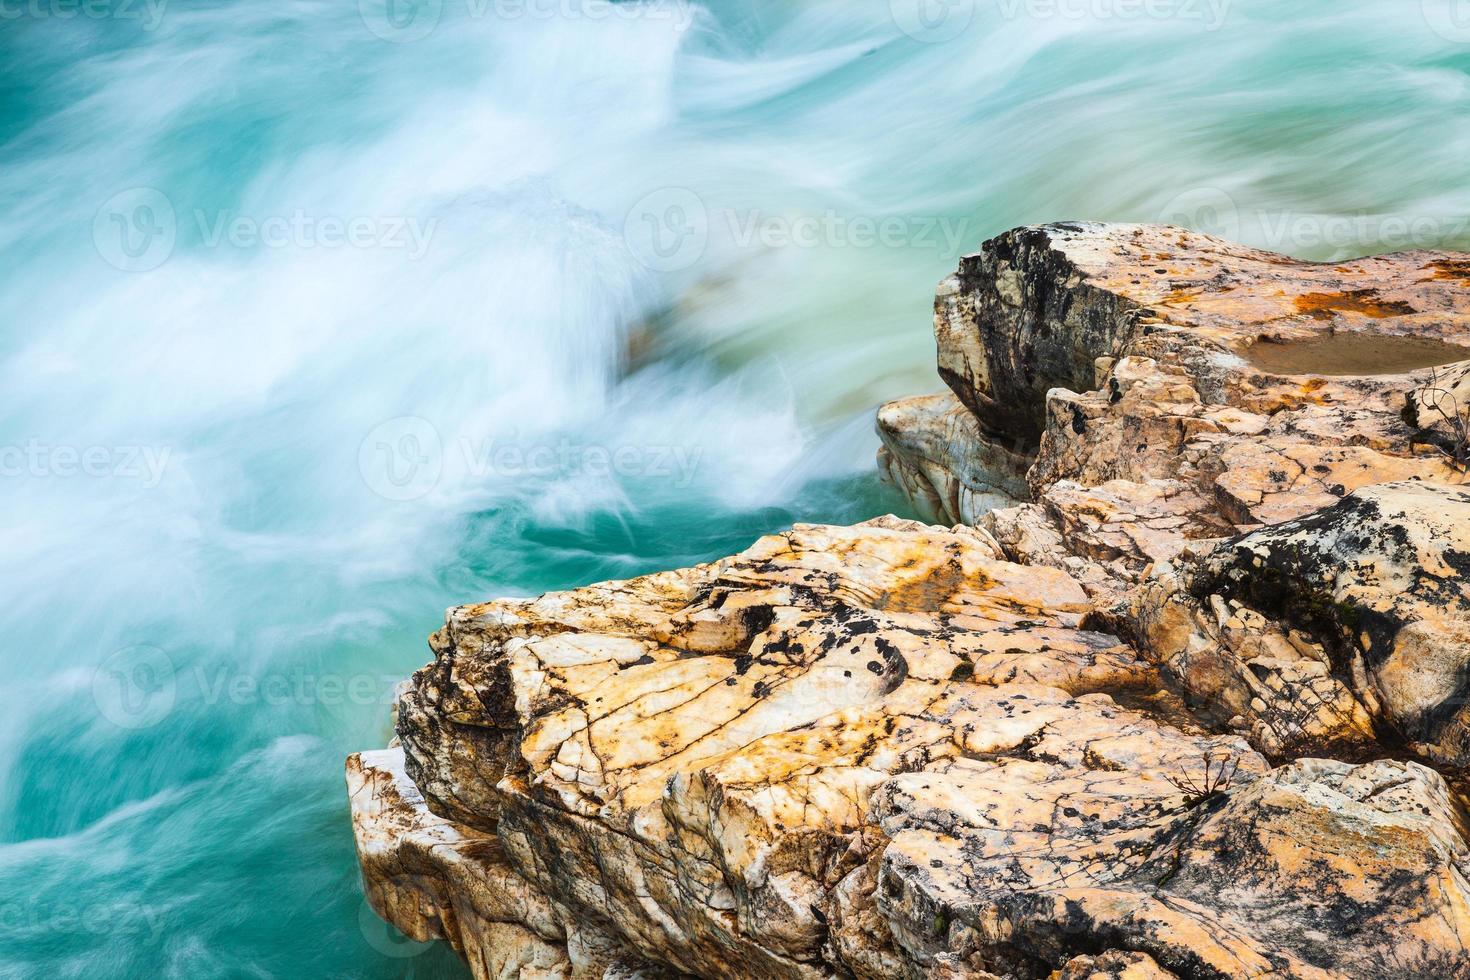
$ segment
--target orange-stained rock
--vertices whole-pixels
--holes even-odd
[[[1101,357],[1148,357],[1183,368],[1206,404],[1235,403],[1258,412],[1284,404],[1323,404],[1333,389],[1356,390],[1359,381],[1321,382],[1320,375],[1342,378],[1428,361],[1470,360],[1470,293],[1461,277],[1436,275],[1446,262],[1465,261],[1464,256],[1414,251],[1341,263],[1307,263],[1174,227],[1076,222],[1017,229],[985,243],[980,252],[962,259],[957,274],[941,283],[935,305],[940,374],[990,433],[1041,435],[1041,407],[1050,388],[1097,389],[1094,361]],[[1339,341],[1316,348],[1296,366],[1279,355],[1294,341],[1319,341],[1327,335],[1407,336],[1414,349],[1407,357]],[[1273,347],[1271,361],[1251,351],[1259,343]],[[1425,341],[1451,345],[1430,351],[1420,350]],[[1253,367],[1253,357],[1271,367]]]
[[[1134,952],[1110,951],[1096,956],[1084,956],[1076,958],[1052,976],[1051,980],[1175,980],[1176,975],[1160,968],[1154,960],[1146,954]]]
[[[970,444],[1031,434],[1037,459],[1026,476],[1037,512],[1011,506],[977,516],[947,513],[988,528],[1016,560],[1070,569],[1128,635],[1147,636],[1148,655],[1219,723],[1247,733],[1257,747],[1277,758],[1321,748],[1357,757],[1372,754],[1379,738],[1406,739],[1420,755],[1458,765],[1470,747],[1451,675],[1463,661],[1464,627],[1455,616],[1420,621],[1405,633],[1402,652],[1383,668],[1339,654],[1303,655],[1289,639],[1293,624],[1243,623],[1234,611],[1219,615],[1205,594],[1181,594],[1176,585],[1205,556],[1235,534],[1310,516],[1383,484],[1461,485],[1470,456],[1470,297],[1461,269],[1467,257],[1417,252],[1319,266],[1169,227],[1067,223],[1013,231],[988,242],[940,287],[935,307],[940,372],[972,414]],[[945,469],[965,468],[968,483],[983,483],[984,450],[960,462],[931,451],[924,466],[931,485],[945,485]],[[1339,546],[1335,560],[1352,563],[1358,556]]]
[[[1026,759],[958,760],[889,781],[875,797],[874,809],[891,842],[882,854],[877,893],[892,922],[933,919],[934,929],[954,944],[1052,963],[1083,936],[1103,938],[1149,954],[1164,969],[1186,977],[1464,977],[1470,970],[1470,860],[1446,786],[1436,773],[1411,763],[1383,762],[1360,766],[1306,759],[1264,774],[1238,771],[1219,793],[1196,761],[1185,756],[1139,757],[1102,739],[1094,753],[1039,762]],[[1177,783],[1195,780],[1182,799]],[[917,946],[933,938],[900,936]]]
[[[1457,488],[1456,415],[1427,385],[1463,395],[1470,365],[1421,370],[1426,361],[1459,357],[1470,315],[1457,260],[1421,253],[1316,267],[1171,228],[1070,224],[1018,230],[990,242],[939,289],[936,328],[948,394],[893,402],[879,414],[884,473],[948,529],[890,517],[847,528],[798,525],[717,563],[533,597],[454,608],[397,706],[398,747],[348,759],[353,827],[371,905],[412,937],[448,940],[479,978],[710,978],[907,980],[1470,979],[1470,847],[1447,781],[1409,755],[1457,775],[1470,749],[1462,680],[1470,670],[1470,492]]]
[[[1426,757],[1462,770],[1470,765],[1470,549],[1470,489],[1412,482],[1369,487],[1318,513],[1252,533],[1214,551],[1191,573],[1190,590],[1197,596],[1222,595],[1310,633],[1330,654],[1335,674],[1349,681],[1393,729]]]
[[[399,703],[400,749],[354,756],[348,766],[359,852],[372,905],[413,937],[443,936],[463,952],[477,976],[658,976],[660,971],[706,977],[1046,977],[1100,946],[1134,950],[1084,965],[1140,977],[1223,976],[1408,976],[1391,970],[1352,972],[1376,957],[1464,957],[1463,845],[1443,780],[1420,766],[1323,764],[1274,770],[1238,736],[1211,734],[1160,687],[1152,666],[1116,638],[1090,626],[1095,603],[1063,569],[1010,563],[987,532],[885,519],[849,528],[798,526],[717,564],[528,599],[452,609],[431,665],[418,672]],[[1327,923],[1351,924],[1353,942],[1322,945]]]
[[[508,600],[454,610],[434,643],[439,658],[418,674],[400,702],[398,728],[409,774],[430,805],[459,824],[495,834],[517,873],[576,914],[602,920],[638,955],[685,972],[717,977],[738,963],[750,976],[815,977],[842,959],[825,951],[835,890],[883,841],[868,819],[867,799],[890,776],[964,754],[1006,752],[1057,720],[1079,736],[1116,710],[1100,690],[1156,692],[1156,674],[1114,637],[1081,627],[1091,605],[1084,590],[1062,570],[1013,564],[984,532],[886,519],[852,528],[797,526],[719,564],[527,600]],[[860,956],[857,939],[854,959],[901,955],[883,948]]]

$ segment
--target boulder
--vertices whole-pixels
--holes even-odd
[[[975,524],[985,512],[1026,499],[1029,493],[1025,474],[1035,458],[1021,446],[1008,448],[983,434],[974,416],[949,392],[937,395],[915,397],[887,403],[878,412],[877,427],[882,443],[879,453],[879,468],[886,480],[901,488],[925,518],[949,524]]]
[[[1228,402],[1227,389],[1247,381],[1239,396],[1260,405],[1274,401],[1321,402],[1311,388],[1251,384],[1250,377],[1366,376],[1391,367],[1470,360],[1470,330],[1470,291],[1465,290],[1464,255],[1410,251],[1340,263],[1309,263],[1170,226],[1068,222],[1014,230],[987,242],[938,287],[935,316],[939,373],[988,432],[1039,437],[1046,423],[1042,412],[1050,388],[1093,389],[1098,358],[1145,356],[1186,365],[1206,403]],[[1407,338],[1407,344],[1382,347],[1339,341],[1354,336]],[[1319,343],[1294,359],[1293,344]]]
[[[1402,739],[1434,761],[1461,768],[1470,763],[1470,505],[1470,488],[1407,482],[1367,487],[1320,511],[1240,537],[1213,552],[1193,570],[1188,589],[1197,596],[1221,595],[1306,632],[1328,650],[1335,675],[1349,680]]]
[[[799,525],[720,563],[539,597],[456,608],[433,640],[436,660],[417,674],[399,701],[399,748],[351,757],[348,772],[359,853],[372,906],[412,937],[448,939],[479,976],[1049,977],[1056,971],[1151,976],[1410,976],[1394,964],[1465,962],[1464,847],[1444,781],[1430,770],[1404,763],[1304,763],[1275,770],[1239,736],[1212,734],[1164,691],[1150,662],[1093,623],[1095,604],[1063,569],[1012,563],[986,532],[885,519],[849,528]]]

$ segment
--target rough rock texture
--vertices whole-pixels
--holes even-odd
[[[1170,980],[1177,975],[1161,969],[1147,954],[1111,951],[1097,956],[1085,956],[1076,958],[1064,968],[1053,975],[1053,980]]]
[[[1414,252],[1332,264],[1304,263],[1178,229],[1154,226],[1062,224],[1014,231],[989,242],[940,287],[935,309],[940,371],[973,416],[971,443],[997,441],[1014,453],[1017,433],[1032,434],[1034,462],[1027,475],[1031,501],[975,516],[911,492],[915,505],[935,518],[972,521],[990,530],[1016,561],[1069,568],[1124,632],[1213,720],[1248,734],[1256,747],[1279,759],[1317,750],[1369,758],[1401,743],[1421,757],[1460,768],[1470,761],[1470,738],[1455,670],[1470,671],[1463,638],[1467,599],[1437,555],[1356,553],[1357,537],[1339,536],[1331,562],[1398,562],[1400,577],[1429,566],[1442,581],[1434,614],[1405,621],[1404,652],[1389,662],[1385,637],[1355,654],[1342,628],[1324,632],[1320,617],[1287,616],[1260,580],[1219,587],[1191,570],[1231,537],[1331,509],[1357,490],[1388,485],[1400,496],[1419,483],[1433,499],[1412,507],[1396,533],[1431,537],[1455,522],[1433,519],[1436,509],[1451,507],[1465,475],[1456,464],[1457,421],[1470,406],[1470,265],[1463,256]],[[951,465],[937,452],[925,462],[928,485],[944,487],[950,469],[972,484],[978,451]],[[1320,568],[1281,570],[1312,597],[1335,591]],[[1340,611],[1349,618],[1374,614],[1354,593]],[[889,472],[904,461],[881,425]]]
[[[786,977],[827,975],[831,891],[871,856],[882,835],[869,823],[868,798],[889,777],[969,753],[1019,752],[1049,724],[1064,724],[1076,750],[1131,717],[1094,691],[1148,682],[1116,637],[1080,628],[1087,595],[1063,572],[1006,563],[984,533],[886,521],[852,528],[805,527],[763,541],[726,563],[523,601],[457,609],[433,642],[440,655],[401,699],[398,728],[410,776],[437,807],[467,826],[495,834],[522,875],[585,920],[603,923],[648,958],[694,974]],[[1171,731],[1180,760],[1194,760],[1214,744]],[[1245,768],[1264,768],[1239,740],[1225,740],[1219,751],[1246,754]]]
[[[1401,482],[1362,489],[1333,506],[1301,518],[1248,534],[1215,551],[1194,568],[1189,589],[1197,595],[1217,594],[1237,599],[1310,633],[1332,654],[1329,664],[1399,732],[1439,763],[1462,766],[1470,750],[1470,495],[1470,489]]]
[[[1464,565],[1470,494],[1458,488],[1453,418],[1415,390],[1431,374],[1299,376],[1279,373],[1303,357],[1288,341],[1328,338],[1305,359],[1333,369],[1451,357],[1468,324],[1462,259],[1422,254],[1315,267],[1174,229],[1061,224],[1002,235],[941,286],[937,309],[941,372],[955,393],[897,401],[879,412],[882,471],[949,529],[886,517],[850,528],[799,525],[718,563],[543,596],[455,608],[398,704],[398,747],[348,759],[353,821],[369,901],[408,935],[449,940],[479,977],[1011,978],[1015,980],[1162,980],[1166,978],[1470,978],[1470,848],[1451,784],[1470,746],[1462,703],[1470,662]],[[1461,367],[1432,372],[1437,385],[1458,391]],[[1381,333],[1417,338],[1414,345],[1381,347]]]
[[[1030,496],[1025,475],[1033,460],[1023,441],[1008,448],[1000,441],[984,436],[976,419],[951,393],[902,399],[882,406],[876,420],[883,444],[879,451],[879,471],[919,504],[921,511],[933,515],[950,515],[956,523],[975,524],[988,510],[1008,506]]]

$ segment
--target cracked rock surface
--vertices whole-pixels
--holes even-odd
[[[1015,980],[1470,977],[1470,852],[1454,787],[1462,751],[1466,589],[1459,582],[1470,503],[1445,445],[1453,427],[1399,375],[1282,376],[1293,349],[1249,360],[1250,345],[1359,330],[1432,340],[1394,358],[1444,357],[1464,327],[1463,262],[1425,253],[1318,268],[1174,229],[1070,224],[1018,230],[991,242],[939,289],[940,370],[954,392],[886,405],[879,416],[882,470],[946,528],[888,517],[852,527],[801,525],[710,565],[453,609],[397,705],[397,745],[347,760],[353,826],[371,905],[411,937],[449,941],[479,977],[1011,978]],[[1329,351],[1349,367],[1362,350]],[[1433,374],[1453,389],[1459,367]]]
[[[1313,752],[1360,760],[1404,752],[1461,774],[1470,760],[1470,712],[1463,712],[1470,661],[1465,632],[1470,600],[1455,564],[1463,553],[1466,445],[1458,436],[1470,423],[1470,260],[1459,254],[1408,252],[1341,263],[1306,263],[1172,227],[1065,223],[1015,230],[988,243],[940,286],[935,311],[940,373],[972,415],[962,461],[949,467],[931,444],[923,466],[880,425],[885,471],[934,520],[970,521],[990,530],[1015,561],[1065,567],[1210,724],[1241,732],[1277,762]],[[979,514],[944,506],[955,486],[976,483],[974,443],[1016,447],[1017,434],[1032,434],[1028,489],[1013,505]],[[1256,564],[1222,575],[1242,555],[1232,540],[1260,530]],[[1341,526],[1363,519],[1376,535],[1345,533]],[[1305,522],[1290,542],[1269,529]]]

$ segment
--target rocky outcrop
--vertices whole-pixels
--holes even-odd
[[[1416,251],[1328,265],[1307,263],[1172,227],[1065,223],[1014,231],[990,241],[939,287],[935,318],[941,376],[987,431],[1012,439],[1050,431],[1051,388],[1085,391],[1102,387],[1112,397],[1131,381],[1146,380],[1152,371],[1122,372],[1115,387],[1106,375],[1099,384],[1097,358],[1151,358],[1181,373],[1207,405],[1239,403],[1255,412],[1333,402],[1332,391],[1270,379],[1285,376],[1356,376],[1354,381],[1329,384],[1365,394],[1376,385],[1362,379],[1393,365],[1455,361],[1453,349],[1442,357],[1437,345],[1469,342],[1470,296],[1463,257]],[[1377,338],[1380,343],[1314,346],[1300,360],[1308,370],[1282,371],[1292,360],[1279,353],[1297,343],[1344,335]],[[1380,340],[1384,337],[1407,338],[1407,348]]]
[[[1434,537],[1452,522],[1431,519],[1436,508],[1450,507],[1465,476],[1456,453],[1470,365],[1470,292],[1463,257],[1418,251],[1330,265],[1304,263],[1169,227],[1063,224],[1017,230],[988,243],[941,286],[935,308],[940,370],[973,417],[974,440],[1016,449],[1016,433],[1034,433],[1028,502],[973,517],[913,493],[914,504],[936,519],[972,519],[993,532],[1016,561],[1067,565],[1126,633],[1215,722],[1232,726],[1275,759],[1316,751],[1365,758],[1400,744],[1423,759],[1458,768],[1470,761],[1454,670],[1470,668],[1462,641],[1465,593],[1441,587],[1437,613],[1404,634],[1408,649],[1428,630],[1427,653],[1395,659],[1414,668],[1380,670],[1385,640],[1355,654],[1341,627],[1329,633],[1283,611],[1263,576],[1244,571],[1228,589],[1192,569],[1234,536],[1329,510],[1363,489],[1409,512],[1395,533]],[[931,453],[925,474],[931,486],[945,485],[947,468],[973,483],[974,451],[953,466]],[[1313,577],[1301,568],[1280,573],[1315,597],[1334,592],[1325,566]],[[1342,538],[1329,562],[1383,564],[1383,554],[1354,551],[1358,538]],[[1400,574],[1442,566],[1436,556],[1403,553]],[[1373,618],[1373,609],[1350,596],[1340,612]],[[889,469],[906,457],[888,452]]]
[[[1470,977],[1470,850],[1453,786],[1465,753],[1466,589],[1460,584],[1469,493],[1458,489],[1453,416],[1426,399],[1424,378],[1452,391],[1459,368],[1422,371],[1419,361],[1453,358],[1467,320],[1460,259],[1419,254],[1318,268],[1173,229],[1063,224],[1002,235],[941,286],[936,312],[941,372],[954,392],[893,403],[879,412],[880,466],[940,527],[888,517],[847,528],[800,525],[717,563],[543,596],[455,608],[397,704],[397,745],[348,759],[353,824],[369,902],[408,935],[451,942],[477,977],[1015,978],[1019,980]],[[1295,375],[1300,343],[1328,344],[1306,358],[1320,368],[1358,368],[1363,343],[1397,373]]]
[[[1025,474],[1034,460],[1023,441],[1009,446],[983,433],[976,418],[951,393],[904,399],[884,405],[878,412],[877,425],[883,443],[879,451],[879,471],[929,515],[948,515],[952,523],[977,524],[987,512],[1013,504],[1030,496]]]
[[[1428,757],[1444,765],[1463,767],[1470,754],[1470,543],[1470,489],[1420,483],[1396,483],[1363,488],[1330,508],[1246,535],[1215,550],[1192,569],[1190,589],[1196,596],[1218,595],[1237,600],[1308,633],[1329,656],[1328,664],[1375,712]]]
[[[1087,596],[1065,573],[1007,563],[984,533],[888,521],[851,528],[799,527],[720,564],[525,601],[457,609],[433,642],[440,655],[400,700],[399,731],[408,775],[438,809],[468,827],[495,835],[526,881],[571,908],[570,919],[617,932],[636,954],[692,975],[826,976],[830,921],[856,911],[835,909],[832,891],[873,856],[882,836],[868,819],[871,793],[897,772],[924,771],[947,759],[1017,750],[1051,724],[1064,726],[1076,752],[1129,716],[1089,692],[1138,683],[1137,664],[1115,637],[1081,628]],[[1194,760],[1214,743],[1176,734],[1180,759]],[[1262,766],[1237,739],[1219,750],[1247,754],[1246,768]],[[1159,775],[1161,792],[1178,792]]]

